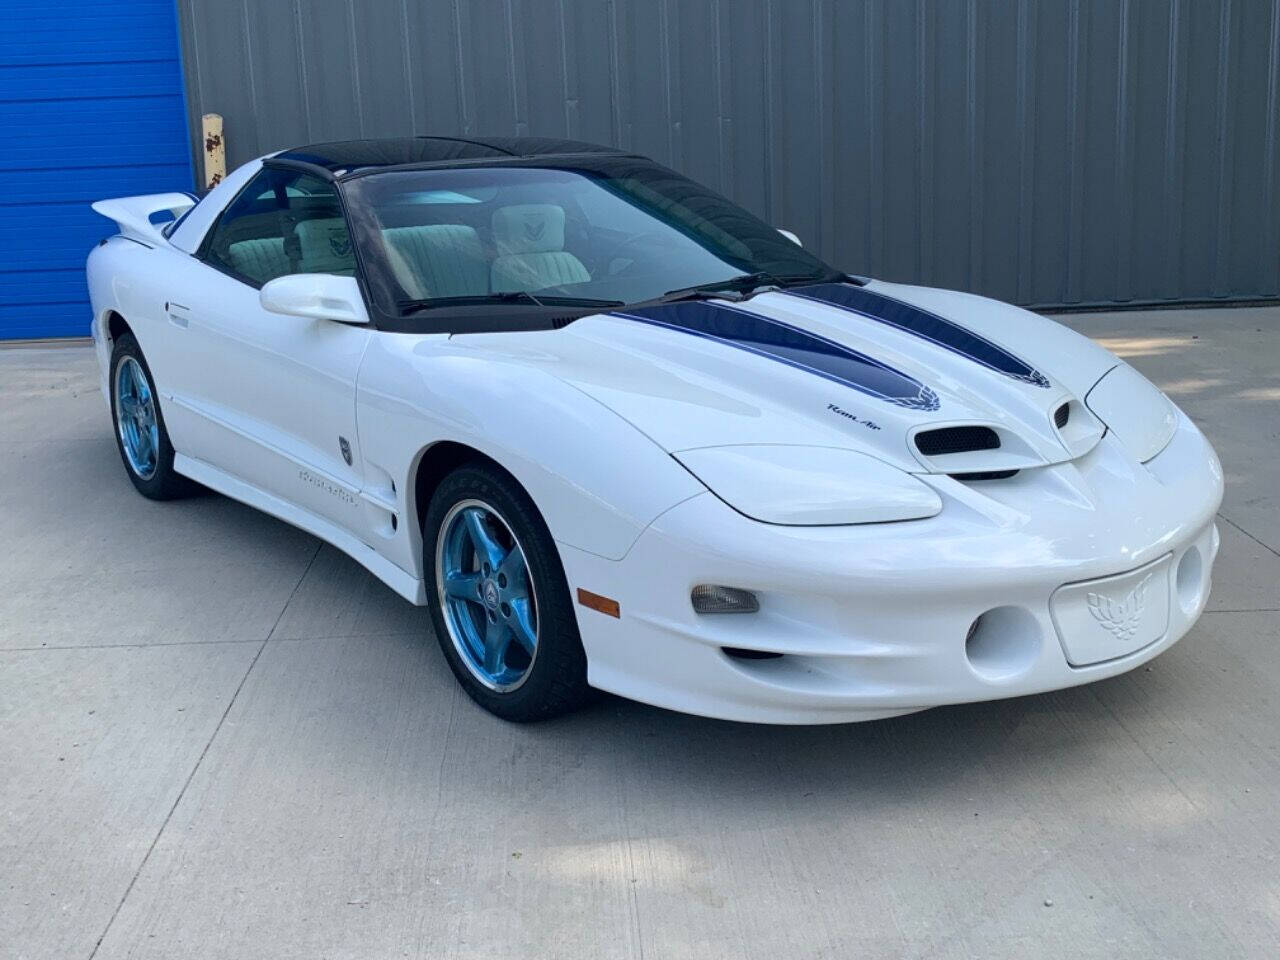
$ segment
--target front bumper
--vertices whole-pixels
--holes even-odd
[[[1166,650],[1191,628],[1206,604],[1219,540],[1213,520],[1223,492],[1221,466],[1204,436],[1180,413],[1177,432],[1167,448],[1145,465],[1133,463],[1111,436],[1077,461],[1023,472],[1012,479],[966,484],[944,476],[926,478],[945,500],[941,514],[928,520],[844,527],[776,527],[747,519],[707,492],[685,501],[658,517],[620,562],[561,547],[570,584],[620,600],[620,619],[577,607],[592,685],[633,699],[685,712],[734,720],[776,723],[817,723],[875,719],[947,704],[1025,695],[1081,684],[1127,671]],[[756,614],[699,616],[689,606],[690,589],[701,582],[753,589],[761,601]],[[1109,583],[1126,586],[1106,616],[1078,614],[1089,592],[1071,585],[1149,568],[1133,579],[1102,580],[1095,594],[1106,599]],[[1143,615],[1158,618],[1115,627],[1134,611],[1131,585],[1142,585]],[[726,653],[725,648],[783,654],[769,659],[748,659]],[[1109,636],[1084,636],[1086,630],[1111,631]]]

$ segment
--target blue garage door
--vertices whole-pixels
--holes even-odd
[[[192,170],[174,0],[37,0],[8,4],[0,24],[0,339],[88,335],[91,314],[82,270],[91,246],[114,230],[111,223],[89,210],[89,202],[107,197],[192,188]]]

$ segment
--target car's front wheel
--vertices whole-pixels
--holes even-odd
[[[563,570],[553,539],[531,499],[509,475],[484,463],[460,467],[443,480],[433,496],[424,519],[423,551],[427,583],[433,588],[431,611],[437,637],[455,676],[475,701],[497,716],[514,721],[530,721],[552,717],[578,708],[587,697],[586,662]]]
[[[110,360],[110,387],[112,419],[119,451],[130,479],[138,492],[151,499],[164,500],[176,498],[190,492],[192,483],[173,470],[174,451],[166,430],[151,372],[134,335],[126,333],[116,339]]]

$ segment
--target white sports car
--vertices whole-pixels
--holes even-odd
[[[497,715],[518,721],[550,716],[580,704],[591,686],[678,711],[775,724],[851,721],[1061,688],[1126,672],[1176,643],[1204,610],[1219,537],[1213,520],[1224,489],[1219,461],[1201,433],[1155,386],[1103,348],[1042,316],[976,296],[845,276],[725,198],[642,157],[582,143],[528,139],[417,138],[308,145],[245,164],[199,201],[177,193],[95,203],[121,229],[88,257],[94,336],[121,455],[132,482],[145,497],[173,498],[195,481],[297,525],[348,553],[412,603],[429,605],[443,653],[470,696]]]

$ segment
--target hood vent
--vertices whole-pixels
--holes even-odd
[[[1064,403],[1054,412],[1054,423],[1057,428],[1061,429],[1067,425],[1070,417],[1070,408],[1069,403]]]
[[[964,426],[947,427],[922,431],[915,435],[915,444],[920,453],[928,457],[987,450],[997,449],[1001,446],[999,437],[993,428],[984,426],[970,425]]]
[[[978,472],[955,473],[948,475],[952,478],[963,482],[967,482],[1008,479],[1018,474],[1020,470],[1014,469],[1006,470]]]

